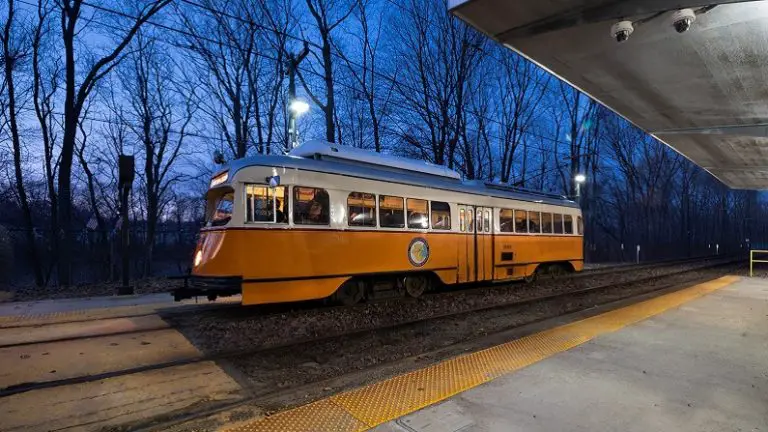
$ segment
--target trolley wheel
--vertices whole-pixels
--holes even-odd
[[[353,279],[349,279],[340,286],[332,296],[334,302],[346,306],[351,306],[358,303],[363,299],[365,292],[365,285],[363,281]]]
[[[539,274],[539,268],[541,267],[537,267],[530,275],[524,277],[524,281],[527,283],[531,283],[535,282],[538,278]]]
[[[558,264],[554,264],[549,267],[548,272],[551,277],[555,278],[560,277],[566,274],[567,272],[565,268],[561,265]]]
[[[430,281],[427,275],[413,275],[411,276],[406,276],[403,281],[403,285],[407,295],[414,298],[418,298],[428,290],[430,286]]]

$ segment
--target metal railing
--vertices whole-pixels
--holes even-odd
[[[761,260],[755,259],[754,255],[757,253],[758,254],[768,254],[768,250],[750,250],[750,272],[749,274],[751,278],[753,275],[753,264],[756,263],[768,263],[768,260],[765,259]]]

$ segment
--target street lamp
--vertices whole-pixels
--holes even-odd
[[[293,99],[290,103],[288,108],[289,112],[289,120],[288,124],[289,140],[290,147],[294,148],[298,146],[298,137],[297,124],[296,120],[298,116],[307,113],[310,107],[308,103],[299,99]]]
[[[586,176],[583,174],[576,174],[574,178],[574,180],[576,184],[576,197],[580,199],[581,196],[580,191],[581,186],[586,180]]]
[[[297,100],[292,101],[289,107],[290,110],[297,116],[301,115],[305,113],[309,110],[309,104],[302,100]]]

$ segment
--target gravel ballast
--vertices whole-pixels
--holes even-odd
[[[621,272],[583,277],[544,280],[533,284],[516,283],[426,295],[419,299],[394,299],[357,305],[353,307],[332,307],[296,310],[292,312],[264,314],[264,308],[246,308],[236,313],[215,311],[170,317],[171,323],[202,351],[209,354],[243,349],[266,348],[319,338],[384,327],[416,319],[424,319],[450,313],[456,313],[548,295],[607,285],[626,283],[643,278],[656,277],[704,267],[701,263],[647,269],[641,272]]]

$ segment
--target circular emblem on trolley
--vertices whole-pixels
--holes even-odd
[[[429,246],[427,242],[424,238],[414,238],[410,243],[408,249],[408,257],[412,265],[417,267],[421,267],[428,261],[429,257]]]

